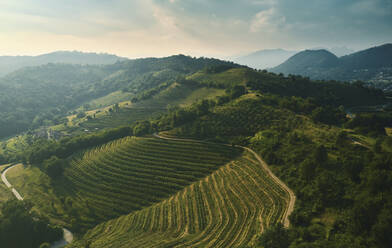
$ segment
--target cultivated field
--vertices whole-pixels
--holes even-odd
[[[67,187],[67,194],[72,200],[64,204],[72,209],[79,209],[80,222],[97,223],[150,206],[167,198],[194,182],[210,174],[227,163],[240,153],[239,149],[215,144],[205,144],[188,141],[172,141],[153,138],[144,138],[128,137],[107,144],[101,147],[88,151],[80,158],[74,159],[64,173],[66,180],[63,187]]]
[[[278,222],[283,222],[290,198],[288,192],[274,180],[252,154],[246,151],[242,156],[213,172],[208,176],[192,184],[170,197],[154,205],[99,225],[87,233],[83,239],[69,247],[83,247],[87,245],[91,247],[217,247],[243,247],[251,243],[257,234],[259,234],[267,227]]]

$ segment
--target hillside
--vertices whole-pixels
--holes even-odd
[[[285,217],[285,210],[289,200],[288,193],[273,181],[265,170],[251,153],[245,153],[242,158],[233,161],[217,170],[201,180],[192,184],[176,194],[155,205],[108,222],[99,225],[87,233],[82,242],[69,246],[78,247],[82,244],[88,243],[90,247],[241,247],[255,242],[256,235],[274,223],[283,221]]]
[[[392,81],[392,59],[392,44],[385,44],[383,45],[371,48],[338,58],[331,53],[324,50],[309,50],[303,51],[293,56],[283,63],[275,68],[271,69],[272,72],[288,74],[296,74],[306,76],[313,79],[330,80],[355,81],[359,80],[371,83],[379,88],[386,89]]]
[[[252,68],[259,69],[265,69],[274,67],[281,64],[296,53],[295,51],[289,51],[282,49],[270,49],[268,50],[261,50],[239,57],[233,58],[232,60],[237,63],[240,64],[246,65]]]
[[[323,70],[333,67],[337,66],[338,62],[338,57],[331,53],[326,50],[307,50],[300,52],[291,57],[286,61],[282,64],[272,69],[272,71],[277,72],[282,72],[286,74],[298,74],[308,76],[316,70]],[[321,71],[317,73],[322,73]],[[295,73],[300,72],[302,73]]]
[[[385,44],[380,46],[371,48],[341,57],[340,60],[343,66],[347,69],[374,69],[386,67],[392,67],[392,61],[391,57],[392,53],[392,44]]]
[[[47,199],[29,198],[41,208],[48,208],[48,200],[52,198],[57,205],[61,199],[66,199],[66,203],[59,209],[65,214],[60,218],[64,220],[71,220],[70,224],[74,223],[72,227],[74,231],[82,231],[103,221],[147,207],[168,197],[181,189],[213,172],[239,154],[239,150],[229,147],[219,145],[182,141],[170,141],[153,138],[144,138],[126,137],[85,152],[83,155],[73,158],[64,172],[64,177],[55,186],[54,190],[58,194]],[[45,213],[52,217],[57,215],[59,208],[53,205]],[[30,184],[24,184],[21,189],[21,194],[28,195]],[[26,174],[23,181],[30,182],[35,179]]]
[[[113,64],[119,61],[127,60],[125,58],[119,57],[114,55],[108,54],[86,53],[74,51],[59,51],[45,54],[35,56],[0,56],[0,77],[23,68],[24,67],[30,67],[44,65],[50,63],[82,64],[83,65],[96,65]]]
[[[366,105],[384,104],[388,102],[383,92],[357,84],[312,80],[299,76],[285,76],[228,64],[220,64],[184,74],[172,81],[150,80],[148,88],[132,95],[132,99],[99,112],[84,111],[91,118],[73,116],[70,121],[73,125],[93,128],[94,124],[113,127],[89,133],[83,132],[56,140],[32,139],[18,157],[31,165],[9,174],[9,180],[26,198],[32,201],[37,211],[49,218],[52,223],[59,223],[69,228],[78,238],[70,247],[266,247],[266,243],[277,238],[288,247],[317,247],[320,243],[326,247],[389,247],[384,235],[391,227],[385,220],[390,213],[390,154],[392,143],[385,130],[392,122],[391,112],[346,115],[345,109]],[[139,65],[129,70],[137,71],[165,69],[163,60],[150,59],[158,63],[146,67]],[[160,106],[165,106],[158,115],[137,119],[134,111],[142,109],[146,114]],[[94,104],[100,104],[118,96],[101,97]],[[174,69],[173,57],[165,59],[170,68]],[[196,60],[186,57],[179,57],[183,64]],[[159,132],[169,139],[154,137]],[[294,212],[292,202],[294,193],[296,198]],[[118,121],[128,116],[129,123]],[[202,65],[191,65],[187,68],[200,68]],[[125,75],[123,70],[115,75]],[[270,170],[280,178],[270,175]]]
[[[217,145],[206,145],[189,142],[169,141],[153,139],[145,139],[125,138],[84,154],[80,160],[74,160],[64,173],[65,178],[70,182],[65,185],[70,185],[70,195],[76,195],[75,199],[74,210],[80,206],[80,210],[86,209],[84,204],[88,204],[89,213],[85,214],[95,223],[138,210],[166,198],[182,188],[212,172],[229,161],[231,157],[236,156],[236,150]]]
[[[195,58],[179,55],[160,59],[154,58],[124,61],[111,65],[85,65],[49,64],[38,67],[25,68],[10,74],[0,79],[0,137],[2,138],[34,128],[59,124],[65,122],[63,117],[68,113],[97,99],[119,91],[128,94],[128,100],[139,93],[154,88],[163,83],[172,83],[177,79],[210,66],[224,65],[229,66],[238,66],[231,63],[213,59]]]
[[[112,72],[99,66],[61,65],[49,64],[44,66],[27,68],[19,70],[0,79],[0,137],[10,136],[10,135],[24,131],[27,129],[51,123],[58,123],[63,115],[69,110],[77,106],[87,100],[100,96],[105,92],[105,88],[97,88],[95,84]]]

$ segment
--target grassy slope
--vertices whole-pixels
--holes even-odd
[[[30,200],[34,205],[34,210],[38,212],[42,215],[48,217],[52,223],[57,223],[63,225],[68,224],[60,219],[64,214],[62,202],[58,196],[55,193],[53,186],[50,182],[50,178],[44,173],[35,167],[28,166],[24,166],[21,164],[11,170],[7,172],[7,178],[11,184],[15,187],[25,200]]]
[[[245,153],[242,157],[226,165],[199,181],[194,183],[180,191],[176,194],[152,206],[107,222],[100,225],[88,232],[82,240],[69,247],[79,247],[87,243],[92,247],[238,247],[247,245],[253,242],[256,235],[269,226],[281,220],[287,206],[288,194],[274,182],[251,154]]]

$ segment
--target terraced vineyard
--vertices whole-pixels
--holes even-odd
[[[273,179],[252,153],[245,151],[242,156],[213,172],[208,176],[186,187],[174,195],[149,207],[101,224],[88,232],[82,240],[69,247],[85,247],[87,243],[91,247],[215,247],[242,247],[252,243],[256,235],[270,225],[280,221],[283,222],[287,214],[290,199],[289,192]]]
[[[188,141],[172,141],[154,138],[144,138],[128,137],[110,143],[85,153],[81,158],[73,160],[64,173],[69,196],[72,200],[72,209],[78,209],[86,212],[80,212],[84,219],[80,221],[91,225],[138,210],[167,198],[183,188],[213,172],[240,154],[239,149],[216,144],[206,144]]]
[[[118,126],[125,125],[150,118],[156,116],[165,110],[161,108],[120,108],[119,112],[114,112],[110,114],[100,116],[96,118],[91,119],[81,123],[79,128],[82,131],[86,129],[90,130],[94,130],[95,128],[102,129],[107,128],[111,128],[114,126]]]

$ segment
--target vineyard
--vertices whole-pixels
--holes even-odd
[[[245,151],[241,157],[221,167],[206,177],[186,187],[172,196],[154,205],[99,225],[88,232],[82,240],[69,247],[76,247],[122,247],[243,247],[252,243],[257,235],[271,225],[280,222],[284,222],[290,199],[289,192],[273,179],[252,153]]]
[[[205,144],[188,141],[171,141],[153,138],[145,138],[127,137],[86,152],[80,158],[74,159],[64,173],[66,180],[65,184],[68,190],[67,199],[64,205],[74,212],[78,209],[78,222],[91,225],[138,210],[167,198],[183,188],[215,171],[239,154],[239,149],[215,144]]]
[[[156,116],[160,113],[163,112],[162,108],[134,108],[122,107],[117,112],[113,112],[109,114],[105,114],[99,115],[97,117],[80,123],[79,128],[82,131],[86,129],[92,131],[98,129],[110,128],[114,126],[120,126],[125,125],[150,118]]]
[[[172,136],[199,137],[214,137],[218,135],[225,137],[236,136],[240,135],[247,136],[252,136],[260,130],[268,129],[272,127],[289,126],[300,126],[302,121],[289,111],[275,107],[269,106],[265,103],[268,99],[267,98],[249,94],[238,99],[232,103],[217,107],[207,115],[202,118],[169,131]]]

